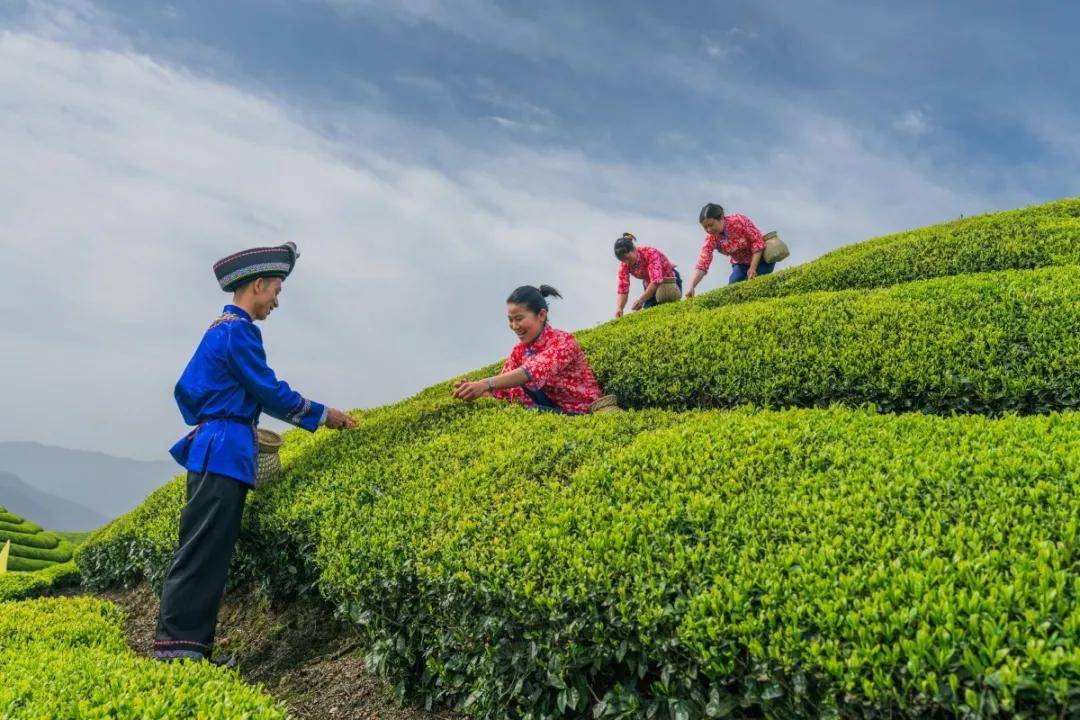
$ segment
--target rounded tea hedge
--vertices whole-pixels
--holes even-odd
[[[11,542],[9,554],[8,571],[37,571],[68,562],[72,559],[73,549],[71,543],[50,532],[45,531],[38,525],[15,514],[8,512],[4,506],[0,505],[0,546],[4,545],[7,541]]]
[[[998,419],[881,414],[868,410],[645,412],[578,418],[549,417],[492,404],[466,408],[447,401],[418,401],[363,415],[361,433],[289,437],[285,477],[252,501],[239,566],[259,575],[285,560],[369,634],[371,664],[399,683],[400,693],[469,710],[482,717],[597,716],[716,717],[730,713],[880,715],[1001,713],[1039,717],[1080,709],[1080,610],[1077,606],[1080,499],[1080,417],[1072,413]],[[176,483],[158,492],[148,506],[109,527],[78,553],[83,573],[101,583],[159,573],[171,550],[181,497]]]
[[[1080,717],[1080,415],[1075,412],[1080,396],[1080,200],[1075,199],[893,235],[837,251],[804,266],[628,317],[577,335],[600,379],[632,412],[569,418],[539,414],[485,400],[469,407],[452,400],[444,383],[394,405],[356,413],[357,432],[287,435],[282,476],[250,498],[232,577],[332,604],[367,636],[369,665],[392,680],[399,696],[485,718],[918,717]],[[174,546],[184,487],[178,478],[87,540],[75,553],[82,576],[92,587],[147,580],[158,587]]]
[[[205,663],[162,663],[134,656],[124,637],[122,613],[113,604],[90,598],[55,598],[0,603],[0,666],[3,670],[3,680],[0,684],[0,718],[108,718],[118,720],[143,720],[147,718],[211,718],[223,720],[285,720],[287,713],[257,687],[248,686],[232,671]]]

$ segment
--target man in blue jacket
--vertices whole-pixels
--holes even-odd
[[[186,423],[196,428],[171,448],[171,455],[188,470],[187,500],[180,517],[180,540],[164,583],[153,655],[160,659],[210,659],[220,605],[248,491],[254,485],[257,448],[256,426],[261,412],[314,432],[321,424],[333,429],[355,428],[355,420],[344,412],[304,398],[277,377],[266,361],[261,332],[254,322],[265,320],[277,306],[283,280],[292,272],[299,254],[293,242],[281,246],[249,249],[224,258],[213,266],[221,289],[233,293],[233,301],[210,326],[175,387],[174,395]]]

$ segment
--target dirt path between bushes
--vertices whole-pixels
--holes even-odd
[[[221,608],[216,643],[219,653],[234,653],[238,660],[238,670],[245,681],[263,685],[269,693],[284,704],[292,716],[305,720],[379,719],[396,720],[453,720],[462,717],[448,712],[434,713],[415,708],[402,708],[395,700],[389,685],[366,671],[359,637],[325,608],[306,603],[275,604],[260,590],[244,589],[227,594]],[[114,589],[97,593],[98,597],[114,602],[125,611],[129,645],[140,655],[148,655],[151,649],[159,602],[146,584],[131,589]]]

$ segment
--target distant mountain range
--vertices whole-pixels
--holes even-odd
[[[31,442],[0,442],[0,505],[48,529],[65,530],[92,530],[135,507],[151,492],[178,474],[182,469],[171,461],[140,461],[98,453],[47,446]]]
[[[8,511],[50,529],[73,530],[89,530],[103,525],[108,519],[104,515],[79,504],[38,490],[26,484],[16,475],[0,471],[0,506],[6,507]]]

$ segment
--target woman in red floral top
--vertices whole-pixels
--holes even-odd
[[[625,233],[615,243],[614,250],[615,256],[620,262],[618,277],[616,318],[622,317],[628,299],[631,275],[643,281],[644,292],[634,303],[632,307],[634,311],[650,308],[657,304],[655,294],[663,280],[674,278],[681,293],[682,287],[681,276],[670,261],[660,250],[647,246],[635,246],[636,237],[629,233]]]
[[[730,256],[732,267],[729,284],[749,279],[772,272],[776,264],[762,262],[762,253],[766,246],[760,232],[749,218],[740,214],[725,215],[722,206],[710,203],[704,206],[699,215],[699,222],[707,233],[687,297],[693,297],[697,286],[707,273],[715,251]]]
[[[584,414],[602,394],[589,364],[573,335],[550,326],[547,322],[548,311],[547,296],[561,297],[557,290],[547,285],[538,287],[523,286],[514,291],[507,300],[509,324],[520,340],[511,353],[499,375],[476,381],[461,380],[454,384],[454,396],[465,401],[471,401],[484,396],[491,396],[528,407],[567,414]]]

